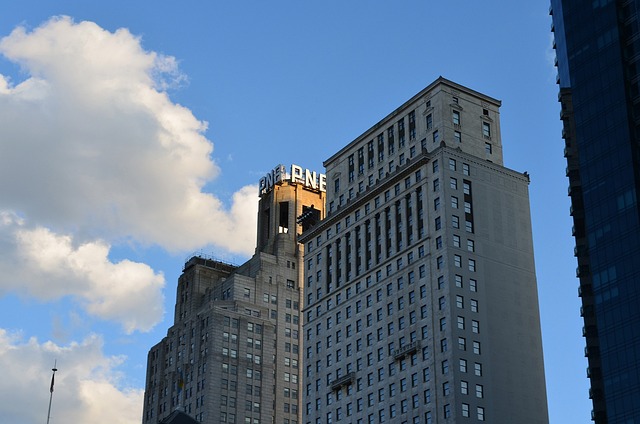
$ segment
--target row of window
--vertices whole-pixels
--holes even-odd
[[[356,424],[374,424],[386,422],[386,409],[379,409],[377,415],[373,413],[368,414],[365,422],[363,418],[357,419]],[[422,421],[420,416],[414,416],[412,420],[412,424],[434,424],[432,411],[427,411],[424,415],[424,421]],[[485,421],[485,411],[483,407],[476,407],[476,419],[479,421]],[[461,406],[461,415],[464,417],[470,417],[470,408],[469,404],[463,403]],[[451,405],[447,404],[443,406],[443,418],[451,418]],[[395,418],[397,414],[396,405],[389,406],[389,415],[391,419]],[[333,421],[333,411],[326,413],[326,424],[331,424]],[[339,421],[343,418],[342,408],[338,408],[335,414],[336,420]],[[400,403],[400,413],[408,413],[408,407],[407,403]],[[316,424],[323,424],[320,417],[316,417]],[[346,416],[351,416],[351,411],[346,409]],[[309,420],[306,424],[312,424]]]
[[[402,187],[405,190],[409,189],[413,183],[419,183],[422,179],[422,169],[417,169],[413,176],[409,176],[405,178],[403,183],[396,183],[393,189],[393,195],[397,197],[402,193]],[[377,196],[374,200],[373,207],[377,209],[381,206],[383,199],[385,203],[391,200],[392,190],[386,190],[383,196]],[[345,228],[350,228],[352,222],[357,222],[362,218],[361,210],[357,209],[352,215],[347,216],[344,220]],[[320,247],[322,243],[323,239],[322,235],[318,235],[314,244],[314,240],[307,242],[306,254],[311,253],[315,247]],[[335,234],[338,235],[342,229],[342,221],[335,224]],[[368,203],[364,205],[364,216],[370,213],[372,205]],[[326,229],[326,238],[329,239],[333,236],[333,228]],[[465,175],[469,175],[468,172],[469,168],[468,164],[462,164],[465,170]],[[374,185],[373,174],[370,178],[370,185]],[[339,188],[339,177],[335,183]],[[436,159],[433,164],[436,164],[436,171],[438,162]],[[350,193],[349,199],[355,197]],[[358,191],[364,191],[364,187],[363,189]],[[330,205],[329,210],[332,210]],[[345,202],[339,202],[342,204]]]
[[[246,347],[248,348],[260,350],[262,349],[262,339],[257,339],[250,337],[246,337]],[[238,335],[234,333],[231,333],[227,331],[223,331],[223,342],[229,342],[237,345],[238,341]]]
[[[277,295],[264,292],[263,295],[263,303],[269,303],[277,305]],[[295,310],[299,310],[299,302],[288,298],[285,301],[285,306],[288,310],[292,308]],[[293,285],[293,280],[286,280],[291,282]],[[246,297],[250,297],[250,291]],[[244,290],[249,290],[248,288]]]
[[[394,156],[396,145],[396,126],[397,128],[397,141],[398,149],[404,148],[406,139],[405,117],[401,117],[394,126],[393,124],[386,129],[387,148],[385,151],[385,130],[377,135],[375,139],[368,141],[366,145],[358,149],[357,154],[357,169],[358,175],[363,175],[365,171],[365,147],[366,147],[366,164],[369,169],[374,168],[376,156],[378,162],[384,161],[385,152],[390,156]],[[409,112],[407,116],[408,126],[408,133],[410,141],[416,140],[416,127],[415,110]],[[349,183],[353,182],[355,178],[356,168],[356,158],[355,154],[348,155],[348,177]],[[339,193],[339,183],[336,183],[335,189],[335,193]]]
[[[385,414],[388,410],[390,418],[396,418],[397,414],[407,414],[410,410],[415,411],[419,409],[422,404],[429,406],[432,401],[431,389],[426,389],[420,394],[414,393],[391,404],[387,407],[378,410],[378,418],[386,418]],[[354,403],[350,402],[343,406],[339,406],[334,410],[326,413],[326,417],[331,417],[335,414],[336,420],[342,420],[343,414],[347,417],[352,416],[354,412],[361,413],[365,411],[365,397],[359,397]],[[366,406],[370,408],[379,405],[383,405],[387,402],[385,398],[387,391],[391,401],[396,395],[396,384],[392,383],[386,388],[380,388],[377,393],[373,392],[366,395]],[[314,411],[323,411],[322,401],[320,398],[315,398],[315,409],[310,401],[306,403],[306,415],[311,417]],[[465,417],[470,417],[470,403],[462,402],[461,407],[461,414]],[[460,386],[460,394],[469,396],[469,382],[462,380]],[[484,387],[479,384],[475,384],[475,397],[479,399],[484,398]],[[476,418],[481,421],[485,420],[484,407],[476,405]],[[445,381],[442,385],[443,396],[450,396],[450,384]],[[443,418],[451,418],[450,404],[445,404],[443,408]],[[326,394],[326,406],[333,404],[334,392]],[[406,379],[403,379],[399,388],[401,392],[407,392]],[[416,387],[420,384],[416,379],[417,374],[412,374],[412,387]],[[334,393],[339,402],[341,390]],[[424,415],[428,416],[429,412]]]
[[[223,423],[236,424],[236,414],[232,413],[221,412],[220,417],[220,422]],[[260,424],[260,418],[244,417],[244,424]],[[203,423],[203,415],[200,413],[201,417],[198,421]]]
[[[335,300],[335,306],[341,305],[343,299],[342,292],[338,292],[335,296],[326,300],[326,311],[333,309]],[[347,300],[351,298],[355,286],[355,294],[362,293],[363,287],[362,281],[358,281],[352,286],[346,288],[344,297]],[[413,284],[416,280],[415,271],[411,270],[406,274],[408,284]],[[425,278],[426,274],[426,265],[423,264],[418,267],[418,274],[420,279]],[[372,276],[365,277],[365,288],[368,289],[374,284]],[[390,277],[394,271],[392,264],[387,264],[386,269],[386,277]],[[379,283],[383,278],[382,268],[375,273],[376,278],[375,283]],[[362,300],[357,300],[355,303],[356,314],[362,311]],[[350,304],[345,311],[347,320],[352,317],[353,308]],[[311,322],[313,318],[313,309],[310,308],[307,312],[307,324]],[[397,272],[403,268],[403,262],[401,257],[396,260]],[[315,308],[316,316],[319,317],[322,313],[322,304],[317,304]],[[404,276],[398,277],[398,286],[400,291],[404,286]],[[424,246],[419,246],[418,251],[418,257],[423,257],[425,254]],[[338,311],[336,314],[336,320],[339,324],[342,319],[342,312]],[[409,264],[412,263],[413,252],[409,252],[407,256]],[[314,299],[311,292],[308,296],[310,304]],[[317,297],[322,296],[321,287]],[[311,281],[308,285],[311,286]],[[426,290],[425,286],[422,287]]]
[[[307,257],[307,273],[306,286],[308,290],[307,297],[307,305],[311,305],[325,295],[340,287],[344,281],[349,281],[382,262],[384,258],[393,255],[394,251],[403,248],[405,238],[411,243],[414,239],[412,203],[406,203],[406,212],[399,211],[392,212],[389,208],[381,214],[376,214],[374,222],[368,221],[362,226],[351,227],[352,231],[345,234],[334,243],[327,245],[323,251],[318,253],[313,257]],[[418,207],[418,235],[424,235],[424,226],[422,222],[422,209]],[[406,255],[406,263],[411,264],[415,257],[415,252],[412,248]],[[396,259],[395,264],[399,271],[404,265],[404,256]],[[421,245],[417,247],[418,258],[425,256],[425,246]],[[388,276],[391,272],[393,263],[388,263],[386,267]],[[376,274],[379,281],[382,270],[377,270]],[[311,288],[315,285],[314,281],[318,283],[315,293]],[[348,287],[346,293],[348,298],[352,288]],[[370,275],[367,279],[367,286],[370,286]],[[313,269],[317,269],[314,275]],[[406,221],[407,225],[402,224]],[[393,227],[396,231],[392,232]]]
[[[405,285],[404,276],[400,276],[395,283],[386,283],[386,296],[390,297],[394,292],[394,284],[397,286],[398,294],[394,296],[398,311],[404,310],[405,301],[410,305],[416,303],[416,291],[412,290],[407,293],[404,289],[409,289],[415,281],[414,272],[410,271],[407,275],[408,285]],[[350,320],[354,315],[354,309],[356,316],[364,311],[365,306],[368,310],[373,304],[373,292],[365,297],[356,301],[354,305],[347,305],[344,310],[340,310],[325,318],[325,326],[327,330],[332,328],[334,324],[339,325],[345,320]],[[469,277],[468,282],[469,291],[477,293],[478,283],[476,279]],[[462,275],[457,274],[454,276],[456,288],[464,288]],[[383,289],[381,288],[375,291],[375,300],[378,304],[383,301]],[[421,300],[427,297],[427,285],[421,285],[418,294]],[[354,329],[353,324],[349,323],[344,329],[346,337],[352,337]],[[376,319],[379,323],[390,316],[383,316],[383,309],[379,308],[376,313]],[[408,317],[409,324],[414,324],[416,320],[416,310],[410,310]],[[437,289],[443,289],[445,282],[444,276],[438,276],[437,281]],[[363,330],[362,318],[355,321],[355,331],[359,332]],[[399,316],[398,321],[399,328],[403,329],[408,316]],[[470,299],[470,305],[472,312],[477,312],[478,306],[476,299]],[[427,317],[427,306],[423,304],[420,309],[420,319]],[[420,265],[419,270],[419,279],[426,278],[425,265]],[[438,301],[440,310],[445,309],[446,297],[441,296]],[[456,296],[456,304],[464,308],[464,296]],[[343,329],[338,329],[335,334],[336,342],[341,342]],[[322,331],[322,323],[316,323],[315,328],[316,335],[320,335]],[[373,314],[367,314],[366,319],[366,326],[370,327],[373,318]],[[306,330],[307,341],[311,339],[313,329],[309,326]],[[386,313],[393,312],[393,307],[387,304]],[[312,321],[312,311],[308,311],[309,317],[308,324]],[[310,346],[307,346],[307,357],[309,357]],[[327,304],[327,308],[331,308],[331,304]]]
[[[362,176],[365,172],[365,163],[368,170],[374,168],[376,161],[380,163],[384,161],[386,152],[390,158],[395,154],[395,143],[396,137],[395,125],[391,125],[386,131],[387,149],[385,149],[385,131],[382,132],[364,146],[360,147],[357,152],[347,156],[347,169],[348,181],[350,185],[355,181],[357,164],[357,175]],[[462,134],[460,130],[462,125],[461,114],[459,110],[452,110],[452,121],[454,128],[454,140],[457,144],[462,142]],[[405,148],[405,118],[401,118],[397,123],[398,135],[398,150]],[[433,115],[429,112],[425,118],[426,130],[433,130],[432,135],[433,144],[439,142],[439,129],[433,129]],[[409,136],[411,141],[416,140],[416,128],[415,111],[411,111],[407,116],[409,124]],[[491,140],[491,123],[484,119],[482,123],[482,135],[484,139]],[[334,193],[337,197],[340,192],[340,181],[337,177],[334,181]],[[392,173],[395,169],[390,159],[388,172]],[[489,155],[491,152],[491,144],[487,142],[485,147]],[[379,179],[384,177],[384,168],[380,168]],[[412,146],[410,157],[415,156],[415,146]],[[359,181],[359,188],[364,189],[364,181]],[[483,108],[483,116],[488,116],[488,110]],[[401,167],[404,162],[403,152],[400,161]],[[341,195],[340,204],[344,202],[344,195]],[[423,142],[421,148],[427,148]],[[331,206],[328,212],[332,212]],[[366,148],[366,159],[365,156],[365,146]],[[369,185],[373,184],[372,180]]]
[[[367,355],[367,367],[373,367],[385,358],[383,348],[378,348],[376,359],[373,351]],[[480,333],[480,323],[476,320],[471,320],[471,331],[475,334]],[[474,372],[477,377],[482,377],[482,366],[481,362],[474,362]],[[472,341],[473,351],[476,355],[481,355],[481,346],[479,341]],[[459,361],[459,368],[462,373],[467,373],[467,360],[462,358]],[[458,329],[465,329],[466,322],[464,317],[458,315],[457,320]],[[461,336],[458,340],[458,348],[466,351],[466,339]],[[389,376],[395,376],[396,362],[389,364]],[[468,394],[468,383],[463,380],[460,391],[464,394]],[[448,360],[443,360],[442,365],[443,374],[447,374],[449,369]],[[457,307],[464,308],[464,297],[456,297]],[[378,368],[378,381],[384,381],[384,368]],[[428,346],[422,349],[423,360],[429,360]],[[442,338],[440,346],[442,352],[447,350],[447,340]],[[359,371],[363,369],[362,358],[358,358],[355,369]],[[425,382],[430,380],[429,368],[425,368],[423,372]],[[477,384],[476,389],[476,397],[482,397],[482,385]],[[367,377],[367,384],[370,388],[374,383],[372,372]],[[362,390],[362,379],[358,379],[356,386],[358,391]],[[411,357],[411,364],[416,365],[418,356],[414,354]],[[327,385],[329,386],[333,380],[330,372],[327,376]],[[447,382],[443,387],[444,395],[448,394],[449,386]],[[327,366],[332,366],[332,356],[327,355]],[[321,372],[320,361],[316,361],[316,372]],[[394,353],[393,342],[389,344],[389,354]],[[440,320],[441,331],[445,329],[446,321]],[[400,363],[400,370],[405,369],[406,364],[403,359]],[[320,381],[319,378],[316,382],[316,390],[320,391]],[[310,365],[307,365],[307,376],[311,378]],[[307,396],[310,395],[311,384],[307,384]],[[390,388],[390,394],[395,393],[393,382]],[[340,368],[336,372],[336,379],[341,376]],[[415,372],[412,378],[414,388],[416,385]],[[360,338],[356,343],[357,349],[361,348]],[[316,346],[317,352],[321,352],[319,341]],[[372,338],[370,333],[367,337],[369,346]],[[347,356],[350,356],[350,345],[347,345]],[[350,364],[347,364],[347,373],[351,372]],[[330,405],[331,394],[327,397]],[[474,307],[477,307],[477,303],[473,302]],[[327,347],[331,347],[330,341]],[[341,357],[337,356],[338,362]],[[405,382],[401,381],[402,387]],[[308,357],[310,350],[308,346]],[[340,348],[336,352],[341,352]],[[378,340],[383,339],[379,336]],[[347,394],[351,393],[349,389]]]
[[[223,358],[224,357],[229,357],[233,359],[237,359],[238,357],[238,351],[235,349],[230,349],[227,347],[222,347],[221,349]],[[261,356],[259,355],[254,354],[250,353],[246,353],[246,359],[257,364],[261,364],[262,362]],[[223,367],[224,369],[224,365],[223,363]]]

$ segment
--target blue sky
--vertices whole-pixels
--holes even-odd
[[[241,264],[253,251],[258,178],[278,163],[293,163],[320,171],[323,161],[440,75],[502,101],[501,120],[505,166],[531,174],[530,193],[551,423],[589,422],[590,410],[567,191],[547,1],[514,2],[338,1],[313,2],[25,1],[4,5],[0,20],[0,191],[0,361],[6,375],[0,382],[1,422],[41,423],[46,414],[50,367],[59,360],[52,419],[99,423],[113,421],[113,412],[139,423],[147,350],[162,338],[173,319],[176,281],[186,258],[196,251]]]

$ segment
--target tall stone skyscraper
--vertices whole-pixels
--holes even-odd
[[[548,419],[528,193],[529,176],[503,166],[499,111],[499,101],[441,77],[325,161],[327,180],[327,218],[301,235],[305,245],[304,374],[304,420],[305,424],[436,423],[546,424]]]
[[[174,320],[174,325],[168,329],[167,336],[149,351],[143,417],[143,423],[157,423],[179,408],[202,423],[259,424],[300,424],[302,412],[301,407],[301,322],[302,296],[301,291],[303,246],[297,243],[298,233],[324,216],[324,177],[294,165],[287,169],[279,165],[260,181],[257,252],[249,261],[238,267],[202,256],[195,256],[187,261],[178,282]]]
[[[640,29],[639,25],[640,1],[617,1],[553,0],[551,9],[558,70],[559,93],[569,188],[579,283],[579,295],[582,301],[581,314],[584,320],[583,334],[586,340],[587,374],[591,385],[589,395],[593,402],[592,419],[599,424],[640,423],[640,259],[640,209],[637,204],[640,185]]]

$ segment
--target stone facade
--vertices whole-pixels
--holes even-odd
[[[195,256],[188,260],[178,281],[174,322],[166,337],[149,351],[143,417],[143,423],[155,423],[167,417],[178,407],[202,423],[268,424],[272,423],[297,424],[301,422],[301,365],[302,359],[301,316],[302,302],[301,289],[303,249],[296,240],[308,220],[297,221],[301,215],[316,219],[323,218],[324,192],[307,188],[302,184],[281,181],[267,193],[263,193],[260,201],[258,222],[259,236],[255,255],[243,265],[236,267],[202,256]]]
[[[453,423],[474,422],[547,424],[548,418],[528,194],[529,176],[503,167],[499,113],[500,101],[440,78],[324,162],[327,172],[327,218],[304,234],[300,240],[305,244],[304,404],[306,424],[352,423]]]

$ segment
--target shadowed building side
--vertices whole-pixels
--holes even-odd
[[[301,385],[302,319],[300,312],[303,305],[301,291],[303,247],[296,240],[309,219],[321,219],[324,215],[324,191],[320,189],[319,179],[313,184],[284,172],[278,179],[271,179],[270,187],[261,187],[258,222],[258,246],[253,257],[241,266],[230,265],[204,256],[194,256],[187,261],[178,282],[174,321],[165,338],[150,350],[148,357],[143,423],[156,423],[170,416],[177,408],[203,423],[300,423],[302,411],[300,407]],[[311,217],[297,221],[305,214]],[[291,166],[298,173],[299,167]]]

